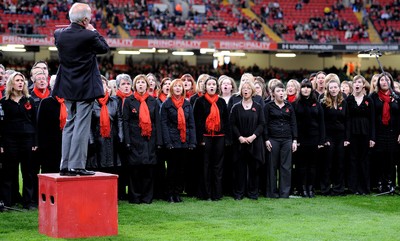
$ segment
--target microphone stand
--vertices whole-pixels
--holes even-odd
[[[371,50],[370,51],[370,56],[375,55],[375,57],[377,61],[380,68],[381,72],[385,77],[385,81],[387,82],[391,95],[395,100],[399,100],[399,97],[395,92],[391,86],[388,80],[389,76],[387,76],[387,74],[383,69],[382,65],[379,59],[382,55],[382,54],[379,49],[373,49]],[[391,81],[393,81],[392,79]]]
[[[375,57],[377,61],[383,76],[385,76],[385,81],[387,82],[391,95],[394,99],[398,101],[399,99],[399,97],[395,92],[391,86],[388,80],[389,79],[390,79],[389,77],[383,69],[382,65],[379,59],[382,55],[382,54],[379,49],[373,49],[369,51],[370,56],[375,55]],[[390,186],[388,191],[376,194],[373,196],[380,196],[389,194],[393,195],[395,194],[400,196],[400,194],[396,192],[395,187],[391,188]],[[391,81],[393,81],[392,79]]]

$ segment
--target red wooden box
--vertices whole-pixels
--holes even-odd
[[[118,235],[118,218],[117,175],[98,172],[92,176],[61,176],[58,174],[39,174],[39,232],[48,236],[59,238],[74,238]]]

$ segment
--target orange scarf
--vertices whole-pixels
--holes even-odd
[[[132,95],[132,91],[131,91],[127,94],[126,94],[119,90],[118,89],[116,94],[120,99],[121,97],[122,103],[122,109],[123,109],[125,98],[126,98]]]
[[[158,97],[161,101],[161,102],[165,102],[165,101],[167,97],[167,95],[162,92],[161,92]]]
[[[61,131],[64,127],[66,123],[67,115],[67,111],[65,103],[64,98],[61,98],[57,96],[55,96],[56,99],[60,105],[60,113],[59,117],[60,123],[60,129]]]
[[[139,113],[139,126],[141,129],[141,135],[149,138],[151,137],[152,129],[152,125],[148,106],[146,102],[146,100],[149,96],[150,95],[146,92],[145,94],[141,95],[137,92],[134,92],[134,97],[140,102]]]
[[[186,142],[186,122],[184,112],[182,107],[185,99],[181,96],[180,99],[178,99],[174,96],[172,96],[171,99],[173,103],[177,109],[178,129],[180,132],[181,142],[184,143]]]
[[[296,95],[295,94],[293,95],[287,95],[287,99],[289,103],[292,103],[296,101]]]
[[[206,126],[206,131],[212,135],[214,135],[214,133],[220,131],[220,114],[219,109],[216,103],[218,101],[219,97],[219,96],[215,94],[212,96],[210,96],[207,92],[204,96],[207,101],[211,104],[210,111],[210,112],[207,118],[206,119],[205,128]]]
[[[389,104],[391,100],[390,97],[390,93],[388,90],[386,93],[381,90],[379,90],[378,94],[379,98],[383,101],[382,120],[382,122],[384,125],[388,125],[389,124],[390,116],[390,106]]]
[[[43,99],[49,96],[50,92],[49,89],[46,88],[44,93],[40,90],[35,87],[34,86],[33,91],[38,98]]]
[[[100,114],[100,133],[103,138],[110,138],[111,128],[109,114],[107,106],[107,103],[109,98],[109,94],[107,91],[105,95],[103,98],[98,98],[97,100],[101,107]]]

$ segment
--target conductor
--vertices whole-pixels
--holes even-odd
[[[90,127],[92,110],[95,99],[103,96],[104,92],[96,58],[96,54],[104,54],[109,51],[109,47],[105,40],[90,23],[91,15],[91,8],[86,3],[74,3],[70,9],[69,16],[71,24],[65,28],[57,29],[54,34],[55,40],[55,44],[58,49],[59,59],[60,63],[57,74],[56,81],[52,95],[64,98],[68,116],[62,135],[62,158],[60,166],[60,175],[66,176],[89,175],[94,175],[94,171],[89,171],[85,169],[90,131]]]

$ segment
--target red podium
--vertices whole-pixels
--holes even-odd
[[[117,175],[97,172],[92,176],[61,176],[58,174],[39,174],[39,232],[51,237],[62,238],[76,238],[106,236],[118,235],[118,218]]]

